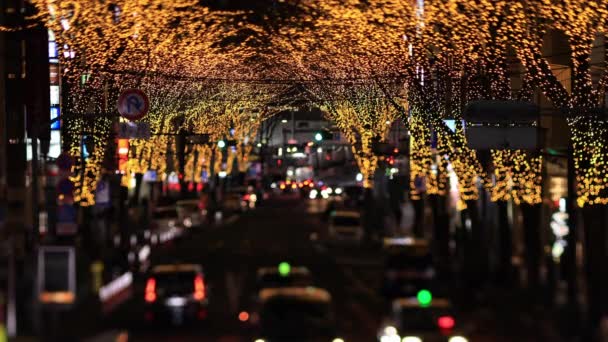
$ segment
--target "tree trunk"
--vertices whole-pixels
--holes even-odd
[[[587,205],[582,210],[584,226],[584,244],[585,270],[587,289],[589,319],[593,332],[598,327],[601,317],[606,311],[606,297],[605,290],[607,285],[605,267],[608,263],[606,245],[606,206],[598,205]]]
[[[523,218],[524,232],[525,258],[525,262],[527,271],[528,287],[531,290],[532,294],[536,294],[539,289],[540,283],[540,264],[542,253],[542,248],[540,234],[540,223],[541,205],[522,204],[521,206]]]
[[[369,243],[373,242],[376,232],[377,228],[375,227],[377,223],[378,219],[378,212],[375,208],[376,204],[373,197],[373,192],[371,188],[364,188],[363,199],[364,229],[365,234],[364,239]]]
[[[142,183],[143,179],[143,174],[139,173],[136,173],[135,176],[136,185],[135,183],[134,195],[133,202],[134,203],[136,207],[137,206],[139,205],[139,201],[141,190]]]
[[[429,198],[433,214],[434,228],[434,239],[436,246],[436,250],[439,257],[439,264],[442,265],[448,266],[449,254],[449,216],[446,209],[446,197],[438,195],[430,195]]]
[[[499,261],[498,276],[497,278],[501,284],[508,286],[511,284],[513,278],[512,257],[512,231],[508,216],[508,201],[497,201],[498,215],[499,252]]]
[[[465,211],[466,216],[470,221],[470,225],[469,252],[466,253],[468,261],[466,263],[468,266],[469,279],[473,285],[478,287],[482,285],[487,276],[488,263],[487,258],[487,253],[485,253],[485,249],[482,229],[483,229],[479,215],[479,208],[476,200],[466,201],[467,207]]]
[[[418,199],[416,200],[412,200],[412,204],[414,208],[415,214],[415,220],[413,230],[415,238],[424,238],[424,199]]]

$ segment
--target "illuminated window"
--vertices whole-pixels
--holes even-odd
[[[48,45],[49,51],[49,58],[56,58],[58,57],[57,53],[57,49],[56,42],[52,41],[49,41]]]
[[[56,106],[54,106],[50,108],[50,118],[51,120],[58,119],[60,115],[60,108]],[[60,121],[58,120],[51,124],[51,130],[59,130],[60,128]]]
[[[53,105],[59,105],[60,103],[60,95],[59,86],[55,85],[51,86],[50,87],[50,104]]]

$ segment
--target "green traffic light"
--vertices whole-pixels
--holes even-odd
[[[420,290],[417,294],[417,299],[420,305],[424,307],[429,306],[432,300],[432,295],[430,291],[426,290],[422,289],[424,290]]]
[[[220,148],[224,148],[226,146],[226,142],[223,140],[219,140],[218,143],[218,147]]]
[[[279,274],[284,277],[288,276],[290,274],[291,268],[290,264],[286,262],[281,262],[278,267]]]
[[[321,141],[323,140],[323,136],[322,134],[318,132],[319,133],[316,133],[314,138],[315,138],[316,141]]]

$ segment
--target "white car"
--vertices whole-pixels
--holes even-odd
[[[194,200],[182,200],[177,202],[177,208],[179,219],[182,224],[185,228],[189,228],[195,226],[199,226],[203,224],[205,215],[206,215],[206,210],[199,208],[200,200]]]
[[[395,299],[392,303],[392,309],[389,315],[384,321],[378,333],[378,341],[383,342],[423,342],[427,341],[450,342],[469,342],[460,327],[462,326],[454,317],[451,304],[448,300],[439,298],[434,300],[429,292],[421,291],[417,297],[412,297]]]
[[[329,219],[329,227],[328,231],[329,235],[332,240],[351,241],[360,242],[363,238],[364,233],[361,215],[358,211],[346,210],[338,210],[331,213]]]

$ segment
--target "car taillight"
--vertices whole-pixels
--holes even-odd
[[[438,318],[437,323],[440,329],[448,330],[452,329],[455,325],[455,321],[453,317],[449,316],[442,316]]]
[[[145,289],[145,301],[149,303],[151,303],[155,301],[157,297],[156,292],[156,280],[153,278],[149,278],[147,281]]]
[[[194,299],[197,300],[204,300],[205,298],[205,286],[203,278],[201,275],[197,275],[194,280]]]
[[[249,194],[245,194],[244,196],[243,194],[243,199],[244,201],[248,201],[250,200],[250,196]]]

